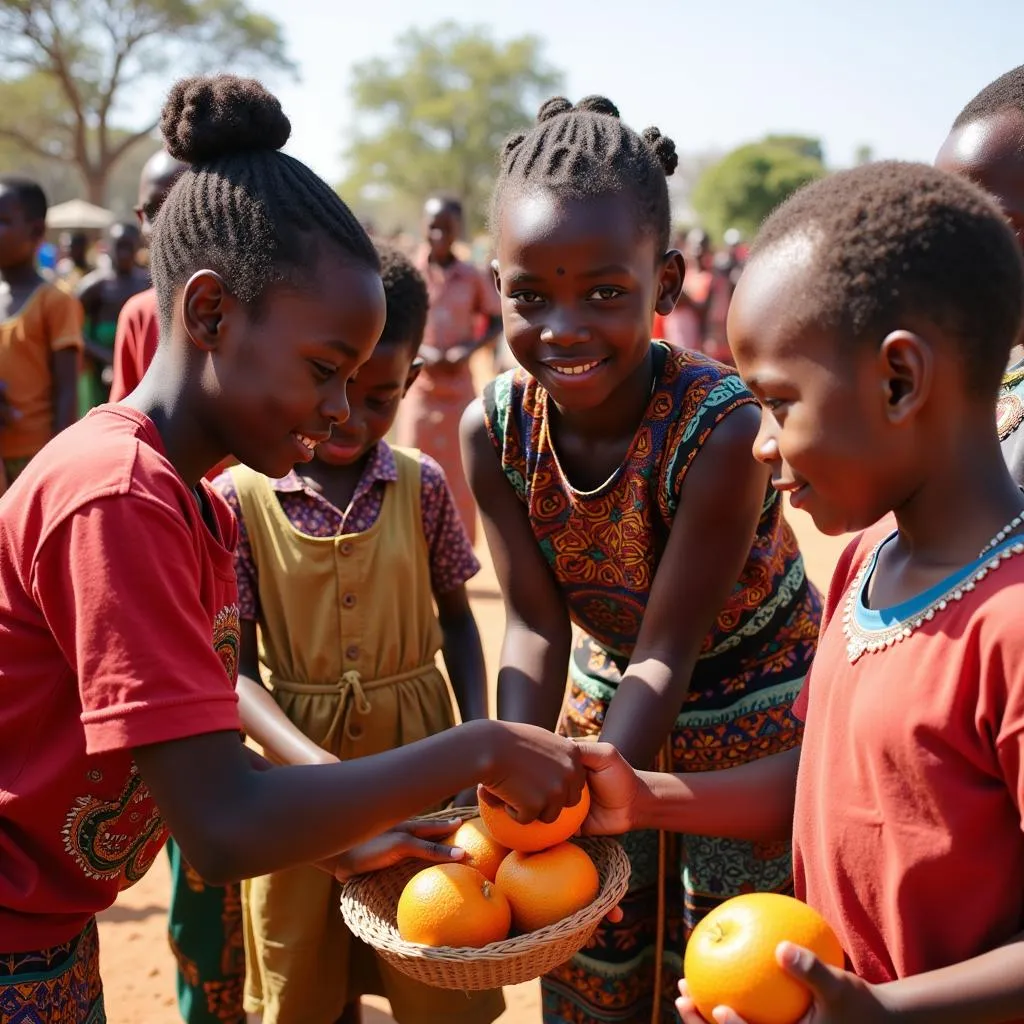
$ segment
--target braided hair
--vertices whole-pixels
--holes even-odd
[[[505,141],[500,156],[500,170],[493,196],[490,219],[492,234],[497,237],[502,205],[509,193],[539,187],[552,191],[561,198],[579,198],[626,192],[636,204],[639,228],[654,237],[660,253],[669,249],[670,210],[667,180],[678,165],[675,143],[652,126],[638,134],[621,121],[618,109],[607,97],[589,95],[574,105],[562,96],[549,99],[539,108],[535,125],[528,132],[514,134]]]
[[[332,188],[301,162],[279,151],[289,137],[292,128],[279,103],[257,80],[226,75],[189,77],[174,84],[164,105],[160,126],[169,155],[189,165],[170,192],[156,220],[151,245],[151,268],[163,329],[169,328],[175,292],[200,268],[218,272],[233,295],[256,312],[269,284],[285,282],[298,287],[305,281],[325,245],[364,267],[380,269],[376,251],[364,228]]]

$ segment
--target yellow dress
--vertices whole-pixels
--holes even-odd
[[[239,465],[230,469],[259,575],[260,657],[274,699],[293,723],[317,744],[344,760],[380,753],[443,731],[455,723],[448,685],[435,663],[442,639],[432,599],[429,557],[420,514],[420,464],[417,452],[395,449],[399,480],[389,485],[377,521],[363,533],[315,539],[292,526],[267,478]],[[488,1024],[504,1011],[501,991],[468,994],[429,988],[392,970],[346,930],[340,913],[338,883],[317,868],[305,866],[246,881],[242,889],[246,929],[246,1011],[263,1014],[263,1024],[334,1024],[346,1004],[364,994],[386,995],[398,1024],[434,1024],[445,1019]]]

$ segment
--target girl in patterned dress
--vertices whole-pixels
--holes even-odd
[[[801,728],[791,712],[815,648],[821,609],[778,498],[751,452],[759,418],[754,399],[732,370],[697,353],[676,350],[650,337],[653,315],[670,313],[683,285],[683,259],[668,247],[669,211],[666,177],[677,164],[673,142],[650,128],[641,137],[623,125],[609,100],[593,96],[574,107],[562,98],[544,104],[533,129],[506,142],[492,210],[505,335],[521,368],[499,377],[463,418],[464,463],[478,502],[505,600],[507,627],[498,684],[499,717],[609,740],[636,766],[695,772],[724,769],[762,759],[766,773],[797,758]],[[625,837],[634,870],[621,924],[604,924],[586,950],[542,980],[545,1022],[674,1020],[673,993],[688,932],[707,911],[732,894],[752,889],[788,892],[793,884],[789,843],[777,832],[756,843],[689,834],[674,841],[654,831]]]

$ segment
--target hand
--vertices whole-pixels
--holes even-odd
[[[776,960],[788,973],[811,990],[813,997],[812,1008],[797,1024],[885,1024],[896,1019],[882,999],[879,989],[868,984],[853,974],[824,964],[809,951],[785,941],[776,948]],[[679,983],[680,998],[675,1003],[683,1024],[704,1024],[704,1019],[697,1011],[684,980]],[[716,1024],[745,1024],[742,1018],[729,1008],[724,1006],[714,1008],[713,1014]]]
[[[476,808],[478,805],[478,791],[476,785],[463,790],[454,797],[452,806],[456,808],[471,807]]]
[[[342,883],[355,875],[383,869],[394,865],[407,858],[415,858],[432,863],[456,862],[464,858],[464,850],[435,841],[449,835],[461,824],[462,818],[455,817],[447,819],[430,821],[408,821],[395,825],[391,830],[347,851],[333,860],[320,865],[331,872]]]
[[[461,344],[450,347],[445,353],[444,357],[447,362],[454,367],[468,360],[472,354],[474,350],[473,346],[466,344]]]
[[[9,426],[15,423],[21,418],[21,413],[11,403],[6,393],[6,389],[2,382],[0,382],[0,427]]]
[[[515,819],[525,824],[538,818],[549,823],[555,820],[563,807],[575,805],[580,799],[585,778],[579,744],[534,725],[504,722],[482,722],[476,724],[488,729],[483,741],[490,744],[486,767],[480,781],[485,788],[506,806]]]
[[[582,828],[584,835],[618,835],[635,829],[635,807],[643,785],[636,773],[612,744],[586,741],[579,744],[583,764],[587,771],[587,781],[591,798],[591,808]]]

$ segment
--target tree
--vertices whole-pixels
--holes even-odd
[[[496,169],[496,156],[506,135],[531,123],[539,102],[561,87],[561,75],[543,61],[540,41],[531,35],[499,43],[483,28],[466,28],[450,21],[427,31],[411,30],[398,38],[395,56],[372,59],[354,67],[351,93],[356,114],[353,138],[346,152],[350,172],[340,188],[346,199],[365,213],[379,216],[411,215],[432,190],[445,190],[463,199],[470,228],[481,226]]]
[[[692,204],[706,229],[719,239],[726,229],[736,226],[748,236],[753,235],[770,212],[801,186],[827,174],[818,140],[787,136],[770,137],[761,142],[744,145],[732,151],[702,175],[693,193]]]
[[[7,73],[0,81],[0,140],[12,144],[24,155],[42,161],[69,162],[77,169],[89,201],[105,203],[108,181],[118,163],[132,147],[153,134],[157,119],[129,131],[114,124],[115,110],[128,89],[173,67],[177,76],[213,66],[255,70],[261,67],[293,68],[287,58],[279,24],[248,9],[243,0],[0,0],[0,55]]]

